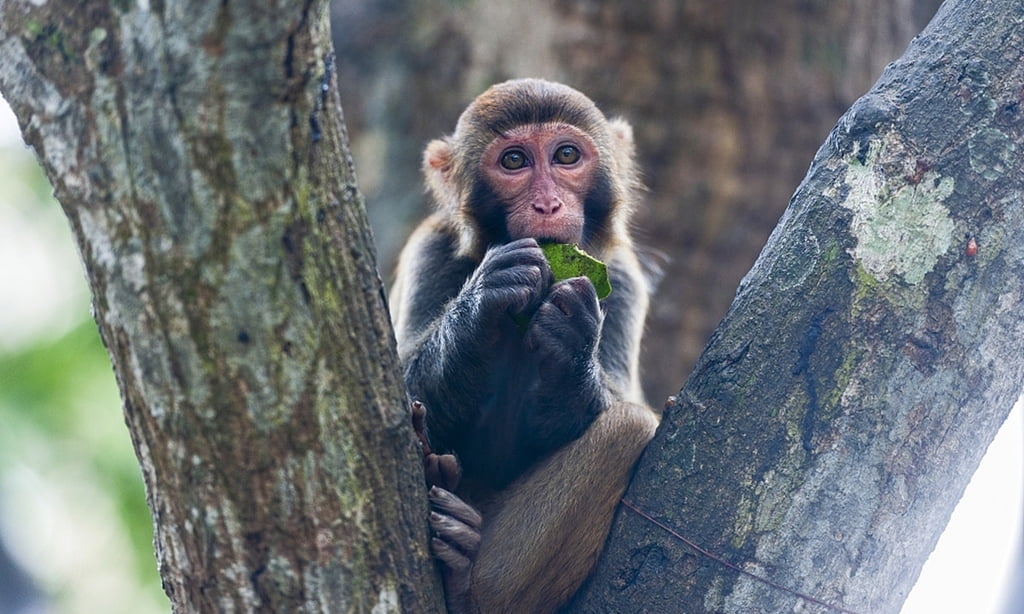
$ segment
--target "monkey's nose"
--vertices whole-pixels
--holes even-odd
[[[561,208],[562,204],[558,199],[542,199],[544,200],[534,201],[533,206],[534,210],[541,214],[548,215],[556,213]]]

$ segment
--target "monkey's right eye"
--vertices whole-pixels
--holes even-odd
[[[500,159],[500,163],[502,167],[508,170],[515,170],[521,168],[526,165],[527,159],[525,153],[519,150],[514,149],[505,152]]]

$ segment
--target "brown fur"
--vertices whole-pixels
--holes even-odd
[[[483,613],[526,612],[536,613],[551,612],[571,598],[590,572],[602,548],[618,503],[627,484],[634,463],[654,433],[659,421],[648,407],[620,402],[605,411],[581,438],[565,447],[507,490],[496,505],[483,506],[482,513],[486,519],[481,550],[473,570],[473,592],[478,610]]]

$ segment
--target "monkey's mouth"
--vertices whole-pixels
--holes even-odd
[[[582,239],[582,229],[581,225],[574,223],[570,220],[551,220],[550,222],[538,224],[534,224],[535,228],[533,234],[534,238],[540,243],[560,243],[579,244]]]
[[[548,234],[537,234],[532,237],[542,246],[550,244],[568,244],[580,246],[582,239],[574,234],[559,234],[552,233]]]
[[[549,242],[578,244],[582,241],[583,229],[583,219],[569,215],[541,216],[523,216],[511,215],[507,221],[507,229],[511,238],[519,238],[530,237],[534,238],[539,242]]]

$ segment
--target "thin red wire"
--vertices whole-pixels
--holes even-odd
[[[787,587],[743,569],[727,561],[705,549],[683,536],[673,529],[644,512],[626,499],[622,499],[621,503],[633,512],[658,527],[667,532],[677,539],[704,556],[724,566],[772,587],[790,594],[806,601],[846,614],[858,614],[857,612],[834,605]]]

